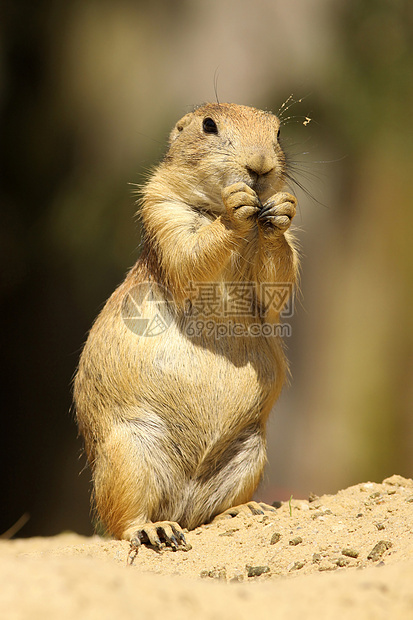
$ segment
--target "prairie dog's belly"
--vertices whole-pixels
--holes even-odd
[[[183,335],[176,324],[171,324],[164,333],[154,337],[151,342],[137,342],[137,356],[141,352],[138,380],[144,391],[144,398],[149,406],[149,398],[156,408],[166,406],[164,413],[167,417],[170,408],[184,426],[193,425],[212,435],[229,427],[244,427],[265,413],[266,403],[273,400],[272,396],[278,389],[276,356],[269,342],[264,342],[260,339],[222,338],[217,340],[210,338],[201,342],[196,338],[189,338]]]
[[[88,414],[96,417],[96,424],[101,423],[103,407],[105,412],[105,427],[99,431],[102,439],[120,423],[126,423],[132,431],[138,429],[143,438],[156,440],[159,450],[173,458],[174,452],[184,454],[189,473],[213,446],[221,447],[229,454],[233,443],[254,433],[264,437],[267,417],[284,381],[284,363],[279,341],[273,338],[230,335],[217,337],[215,332],[204,332],[201,336],[187,334],[185,320],[161,300],[135,297],[127,313],[125,301],[131,293],[123,285],[111,298],[93,327],[85,351],[85,358],[89,359],[96,369],[83,378],[89,385],[88,392],[95,395],[96,407]],[[139,307],[139,315],[134,323],[135,309]],[[156,433],[156,438],[151,435],[152,428]]]

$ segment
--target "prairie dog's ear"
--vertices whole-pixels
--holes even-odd
[[[178,136],[183,130],[191,121],[193,118],[193,113],[188,113],[182,118],[178,121],[173,129],[170,134],[169,139],[169,143],[172,144]]]

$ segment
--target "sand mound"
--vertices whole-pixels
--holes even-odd
[[[65,534],[52,538],[21,539],[0,542],[0,618],[4,619],[91,618],[212,619],[235,617],[239,620],[263,613],[291,620],[297,618],[413,618],[413,481],[394,475],[380,484],[364,482],[331,496],[286,502],[274,513],[252,516],[238,516],[204,526],[186,534],[192,548],[189,552],[165,550],[159,553],[143,547],[131,566],[127,564],[129,545],[125,542]]]

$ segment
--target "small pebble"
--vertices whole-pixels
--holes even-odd
[[[321,508],[322,504],[320,500],[318,499],[316,499],[312,501],[310,507],[309,505],[310,510],[317,510]]]
[[[409,497],[406,499],[407,504],[408,503],[413,503],[413,496]]]
[[[380,530],[384,530],[385,529],[385,525],[382,523],[375,523],[376,527],[380,532]]]
[[[369,482],[367,483],[365,483],[360,486],[360,491],[367,491],[373,488],[374,487],[373,483]]]
[[[308,500],[311,503],[319,499],[319,496],[315,494],[312,492],[310,492]]]
[[[271,504],[274,508],[278,509],[281,508],[282,504],[282,502],[277,500],[275,501]]]
[[[321,554],[317,553],[314,553],[312,557],[312,563],[320,563],[321,561]]]
[[[226,580],[227,576],[225,567],[217,569],[214,571],[212,571],[212,575],[209,576],[219,580]]]
[[[294,546],[295,546],[303,542],[303,539],[300,537],[295,537],[289,541],[289,545]]]
[[[203,569],[200,573],[200,577],[202,578],[206,578],[208,577],[219,580],[226,581],[227,578],[226,569],[225,567],[217,567],[210,570]]]
[[[385,552],[387,550],[392,547],[392,543],[391,541],[387,541],[381,540],[376,544],[370,552],[367,557],[368,560],[376,561],[380,559]]]
[[[233,529],[226,530],[226,531],[219,534],[219,536],[233,536],[235,532],[239,531],[239,528],[231,528]]]
[[[260,576],[265,573],[269,573],[271,571],[270,570],[269,566],[254,566],[246,565],[246,568],[248,577],[256,577]]]
[[[341,557],[336,560],[335,559],[335,564],[339,567],[344,567],[348,565],[349,564],[349,560],[344,558],[341,558]]]
[[[342,550],[342,555],[353,558],[357,558],[359,555],[359,553],[354,549],[350,548],[346,548]]]
[[[274,532],[272,536],[270,542],[271,545],[276,544],[281,538],[281,534],[277,532]]]
[[[303,561],[296,561],[289,570],[291,571],[289,572],[296,570],[300,570],[305,564],[305,562]]]
[[[236,571],[233,576],[230,580],[230,583],[234,583],[241,582],[244,580],[244,574],[240,571]]]

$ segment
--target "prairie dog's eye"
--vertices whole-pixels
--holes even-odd
[[[203,131],[206,133],[218,134],[218,130],[217,126],[215,122],[212,118],[208,117],[204,118],[202,126],[203,126]]]
[[[280,131],[281,131],[279,127],[277,134],[277,139],[281,138],[280,137]]]

